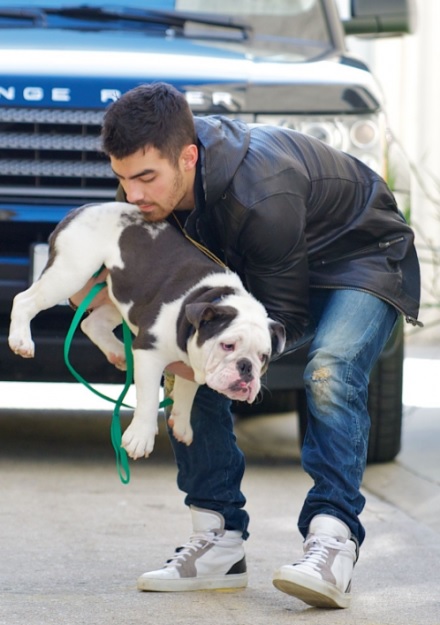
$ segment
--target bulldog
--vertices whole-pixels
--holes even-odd
[[[122,370],[125,366],[124,347],[112,331],[125,320],[134,336],[132,345],[136,394],[136,406],[132,421],[122,436],[122,445],[131,458],[148,457],[152,451],[157,430],[158,397],[162,374],[169,362],[182,361],[194,370],[194,382],[176,376],[170,421],[175,439],[188,445],[192,442],[193,434],[190,422],[191,407],[198,387],[204,384],[234,400],[253,402],[260,390],[260,377],[266,370],[271,356],[281,354],[285,343],[284,327],[269,318],[265,309],[244,287],[239,277],[207,256],[167,222],[148,223],[135,205],[117,202],[82,206],[73,210],[59,223],[49,238],[49,258],[41,277],[29,288],[15,296],[11,313],[9,345],[13,352],[25,358],[33,358],[35,348],[29,324],[36,314],[65,300],[81,289],[100,267],[107,267],[108,301],[93,310],[81,323],[81,328],[113,364]]]

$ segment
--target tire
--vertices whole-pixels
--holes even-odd
[[[394,460],[401,448],[402,418],[403,365],[404,357],[404,344],[403,321],[401,317],[379,360],[373,370],[370,378],[368,406],[371,420],[371,425],[368,450],[368,463],[388,462]]]
[[[367,460],[369,464],[393,461],[401,449],[403,372],[404,346],[403,319],[401,317],[370,376],[368,406],[371,423],[369,439]],[[301,446],[304,440],[307,426],[307,410],[305,390],[301,389],[298,393],[297,406],[299,417],[299,433]]]

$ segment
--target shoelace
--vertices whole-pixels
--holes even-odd
[[[166,563],[164,567],[165,568],[176,566],[180,566],[187,558],[192,556],[196,552],[206,547],[207,545],[216,543],[221,536],[214,531],[202,532],[192,534],[189,541],[176,549],[174,554]]]
[[[318,573],[320,570],[320,565],[326,564],[329,553],[329,549],[336,549],[340,551],[347,551],[350,549],[347,542],[342,542],[335,538],[331,537],[324,537],[312,536],[304,542],[304,556],[293,565],[306,565]]]

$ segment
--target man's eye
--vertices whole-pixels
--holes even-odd
[[[233,352],[235,348],[235,345],[232,343],[221,343],[221,346],[223,350],[229,352]]]

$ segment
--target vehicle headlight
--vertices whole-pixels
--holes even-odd
[[[374,148],[379,139],[379,129],[377,124],[370,119],[368,120],[359,120],[352,125],[350,129],[350,137],[353,144],[355,146],[362,149]]]
[[[317,116],[313,118],[299,115],[287,115],[283,116],[267,115],[256,115],[256,122],[260,123],[287,127],[315,137],[333,147],[351,154],[385,177],[386,173],[386,128],[383,114],[374,114],[361,116],[357,115]]]

